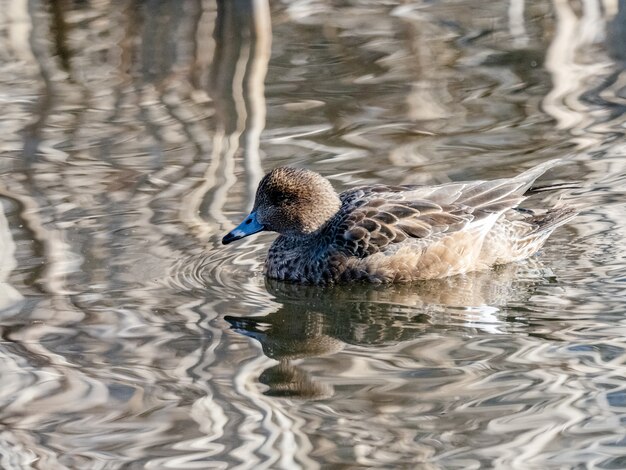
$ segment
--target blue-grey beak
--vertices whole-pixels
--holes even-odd
[[[258,222],[257,215],[255,211],[253,211],[245,218],[243,222],[230,232],[222,238],[222,243],[225,245],[237,240],[261,231],[265,230],[264,226]]]

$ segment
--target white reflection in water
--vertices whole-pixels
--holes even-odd
[[[422,3],[357,1],[336,6],[327,2],[207,1],[186,0],[179,2],[3,2],[0,95],[3,104],[0,188],[0,468],[328,468],[333,466],[463,468],[623,467],[625,320],[626,239],[623,40],[623,2],[436,2]],[[555,233],[537,258],[495,270],[409,286],[294,286],[263,280],[261,264],[273,235],[263,234],[223,248],[219,239],[247,212],[262,171],[283,164],[312,168],[329,177],[338,189],[365,183],[427,183],[510,175],[539,162],[564,154],[571,161],[546,178],[581,183],[563,199],[582,208],[581,216]]]
[[[0,312],[13,313],[13,311],[24,298],[11,284],[7,282],[9,275],[16,267],[15,252],[15,246],[4,211],[2,204],[2,200],[0,198],[0,258],[2,261],[2,265],[0,265]]]

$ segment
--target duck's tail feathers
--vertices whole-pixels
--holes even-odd
[[[562,189],[569,189],[573,187],[571,183],[561,183],[546,185],[536,189],[530,189],[539,177],[551,168],[563,163],[562,159],[555,159],[540,164],[512,178],[505,178],[477,183],[469,186],[458,200],[464,204],[473,207],[480,211],[489,213],[494,212],[502,212],[512,207],[516,207],[527,197],[539,192]]]
[[[523,220],[530,225],[530,230],[518,235],[511,243],[505,254],[498,257],[496,264],[500,264],[524,259],[536,253],[542,246],[555,229],[575,217],[577,213],[576,209],[569,207],[561,207],[552,209],[540,215],[534,215]]]
[[[578,211],[576,208],[567,206],[557,208],[553,208],[542,214],[534,215],[525,221],[533,226],[533,228],[530,232],[526,234],[524,238],[530,237],[534,237],[545,234],[546,237],[554,231],[558,227],[566,223],[577,215]]]
[[[532,186],[526,191],[525,196],[531,196],[537,194],[554,191],[562,191],[576,189],[581,189],[583,186],[581,182],[577,181],[567,182],[550,184],[539,186]]]
[[[537,178],[538,178],[550,169],[556,166],[566,163],[563,159],[554,159],[542,163],[535,166],[518,175],[518,176],[514,178],[515,180],[523,183],[520,189],[521,189],[520,193],[523,194],[529,190]]]

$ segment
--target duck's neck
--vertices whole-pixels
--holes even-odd
[[[322,249],[332,242],[328,237],[324,236],[328,228],[332,224],[337,211],[334,214],[314,230],[310,232],[294,232],[280,233],[278,239],[277,237],[276,242],[280,241],[280,244],[292,250],[300,252],[309,252],[313,250],[317,251]]]

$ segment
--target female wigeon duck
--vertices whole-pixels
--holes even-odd
[[[279,236],[271,245],[265,264],[265,274],[270,278],[300,283],[323,284],[361,280],[377,283],[406,282],[446,277],[524,259],[534,254],[556,228],[574,217],[577,211],[567,207],[551,208],[538,213],[517,207],[531,192],[530,187],[537,178],[559,162],[554,160],[540,164],[513,178],[454,183],[432,186],[397,186],[375,185],[359,187],[337,194],[327,179],[309,170],[281,167],[270,171],[259,184],[253,210],[243,222],[223,238],[223,245],[264,230],[278,232]]]

